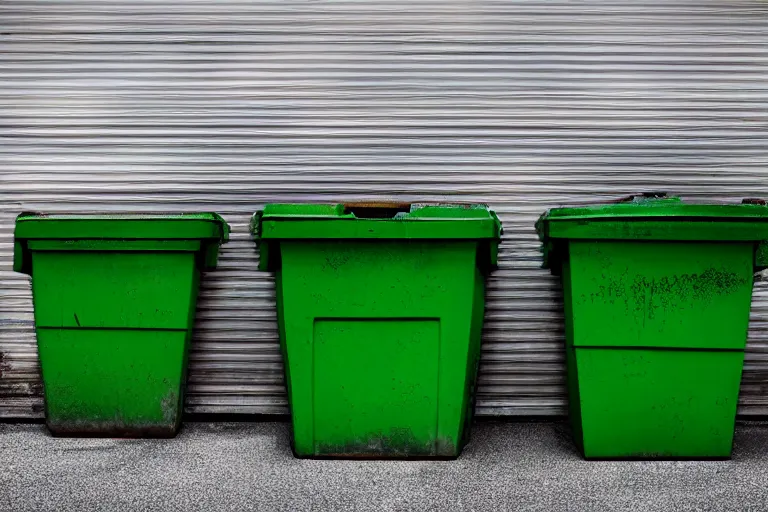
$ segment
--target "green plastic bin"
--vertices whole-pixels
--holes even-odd
[[[768,207],[756,204],[685,204],[677,198],[649,195],[610,205],[553,209],[542,216],[536,226],[544,247],[545,265],[563,278],[566,328],[566,354],[571,422],[574,439],[586,458],[721,458],[730,456],[749,319],[754,271],[767,265],[764,240],[768,240]]]
[[[22,214],[17,218],[15,235],[14,270],[31,275],[38,347],[45,397],[46,424],[54,435],[151,436],[166,437],[175,435],[180,425],[188,348],[193,324],[201,270],[215,268],[220,243],[227,241],[229,228],[222,218],[214,214],[155,216],[128,215],[84,216]]]
[[[293,448],[296,456],[351,457],[457,457],[467,437],[479,356],[484,307],[484,278],[495,263],[501,227],[495,215],[484,206],[440,205],[273,205],[254,215],[252,228],[260,246],[260,269],[275,272],[277,292],[277,311],[293,425]]]

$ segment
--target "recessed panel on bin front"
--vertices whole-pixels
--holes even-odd
[[[378,318],[331,319],[317,318],[313,328],[314,452],[319,455],[341,455],[350,454],[431,455],[436,449],[437,429],[440,347],[440,319]]]

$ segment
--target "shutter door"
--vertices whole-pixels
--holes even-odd
[[[500,214],[505,230],[499,269],[490,280],[477,412],[487,415],[548,415],[565,413],[562,302],[556,281],[542,268],[533,222],[548,206],[614,199],[632,192],[661,190],[695,199],[732,199],[768,195],[768,4],[759,0],[627,1],[318,1],[72,0],[65,1],[7,0],[0,9],[0,416],[40,416],[42,411],[29,280],[11,270],[13,222],[18,212],[218,211],[233,225],[232,242],[223,248],[219,270],[205,276],[190,361],[187,412],[282,413],[287,411],[276,329],[272,278],[257,270],[257,256],[247,228],[249,215],[266,202],[380,199],[488,202]],[[756,284],[740,413],[768,414],[768,285]]]

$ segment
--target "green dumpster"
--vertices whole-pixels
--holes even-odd
[[[14,270],[31,275],[38,348],[45,396],[46,423],[53,435],[174,436],[180,425],[188,348],[194,317],[201,271],[216,266],[219,245],[228,238],[228,225],[216,214],[200,214],[157,216],[127,215],[96,216],[22,214],[17,218],[15,234]]]
[[[495,214],[482,205],[288,205],[272,204],[254,215],[252,228],[260,246],[260,269],[275,271],[278,321],[293,423],[293,449],[297,457],[457,457],[467,438],[479,355],[484,306],[484,278],[495,263],[501,227]]]
[[[754,272],[768,263],[764,241],[768,239],[768,208],[758,204],[687,204],[677,198],[651,194],[608,205],[551,209],[540,218],[536,227],[543,244],[546,266],[562,277],[566,324],[566,354],[571,422],[574,438],[586,458],[721,458],[730,456],[748,326]]]

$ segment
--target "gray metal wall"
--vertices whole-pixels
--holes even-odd
[[[760,0],[528,1],[385,0],[327,1],[68,0],[62,1],[6,0],[0,8],[0,416],[40,415],[42,405],[28,279],[11,271],[13,219],[21,211],[219,211],[233,226],[232,242],[224,248],[219,270],[206,275],[198,311],[197,333],[193,345],[187,411],[270,413],[286,412],[270,277],[256,270],[257,256],[246,229],[249,214],[267,201],[373,199],[483,201],[497,210],[505,225],[500,267],[490,282],[478,404],[480,414],[552,414],[564,412],[563,333],[557,282],[541,266],[533,222],[547,206],[612,199],[633,191],[664,190],[690,198],[715,199],[768,196],[768,3]],[[757,283],[741,402],[743,415],[768,412],[768,285]]]

